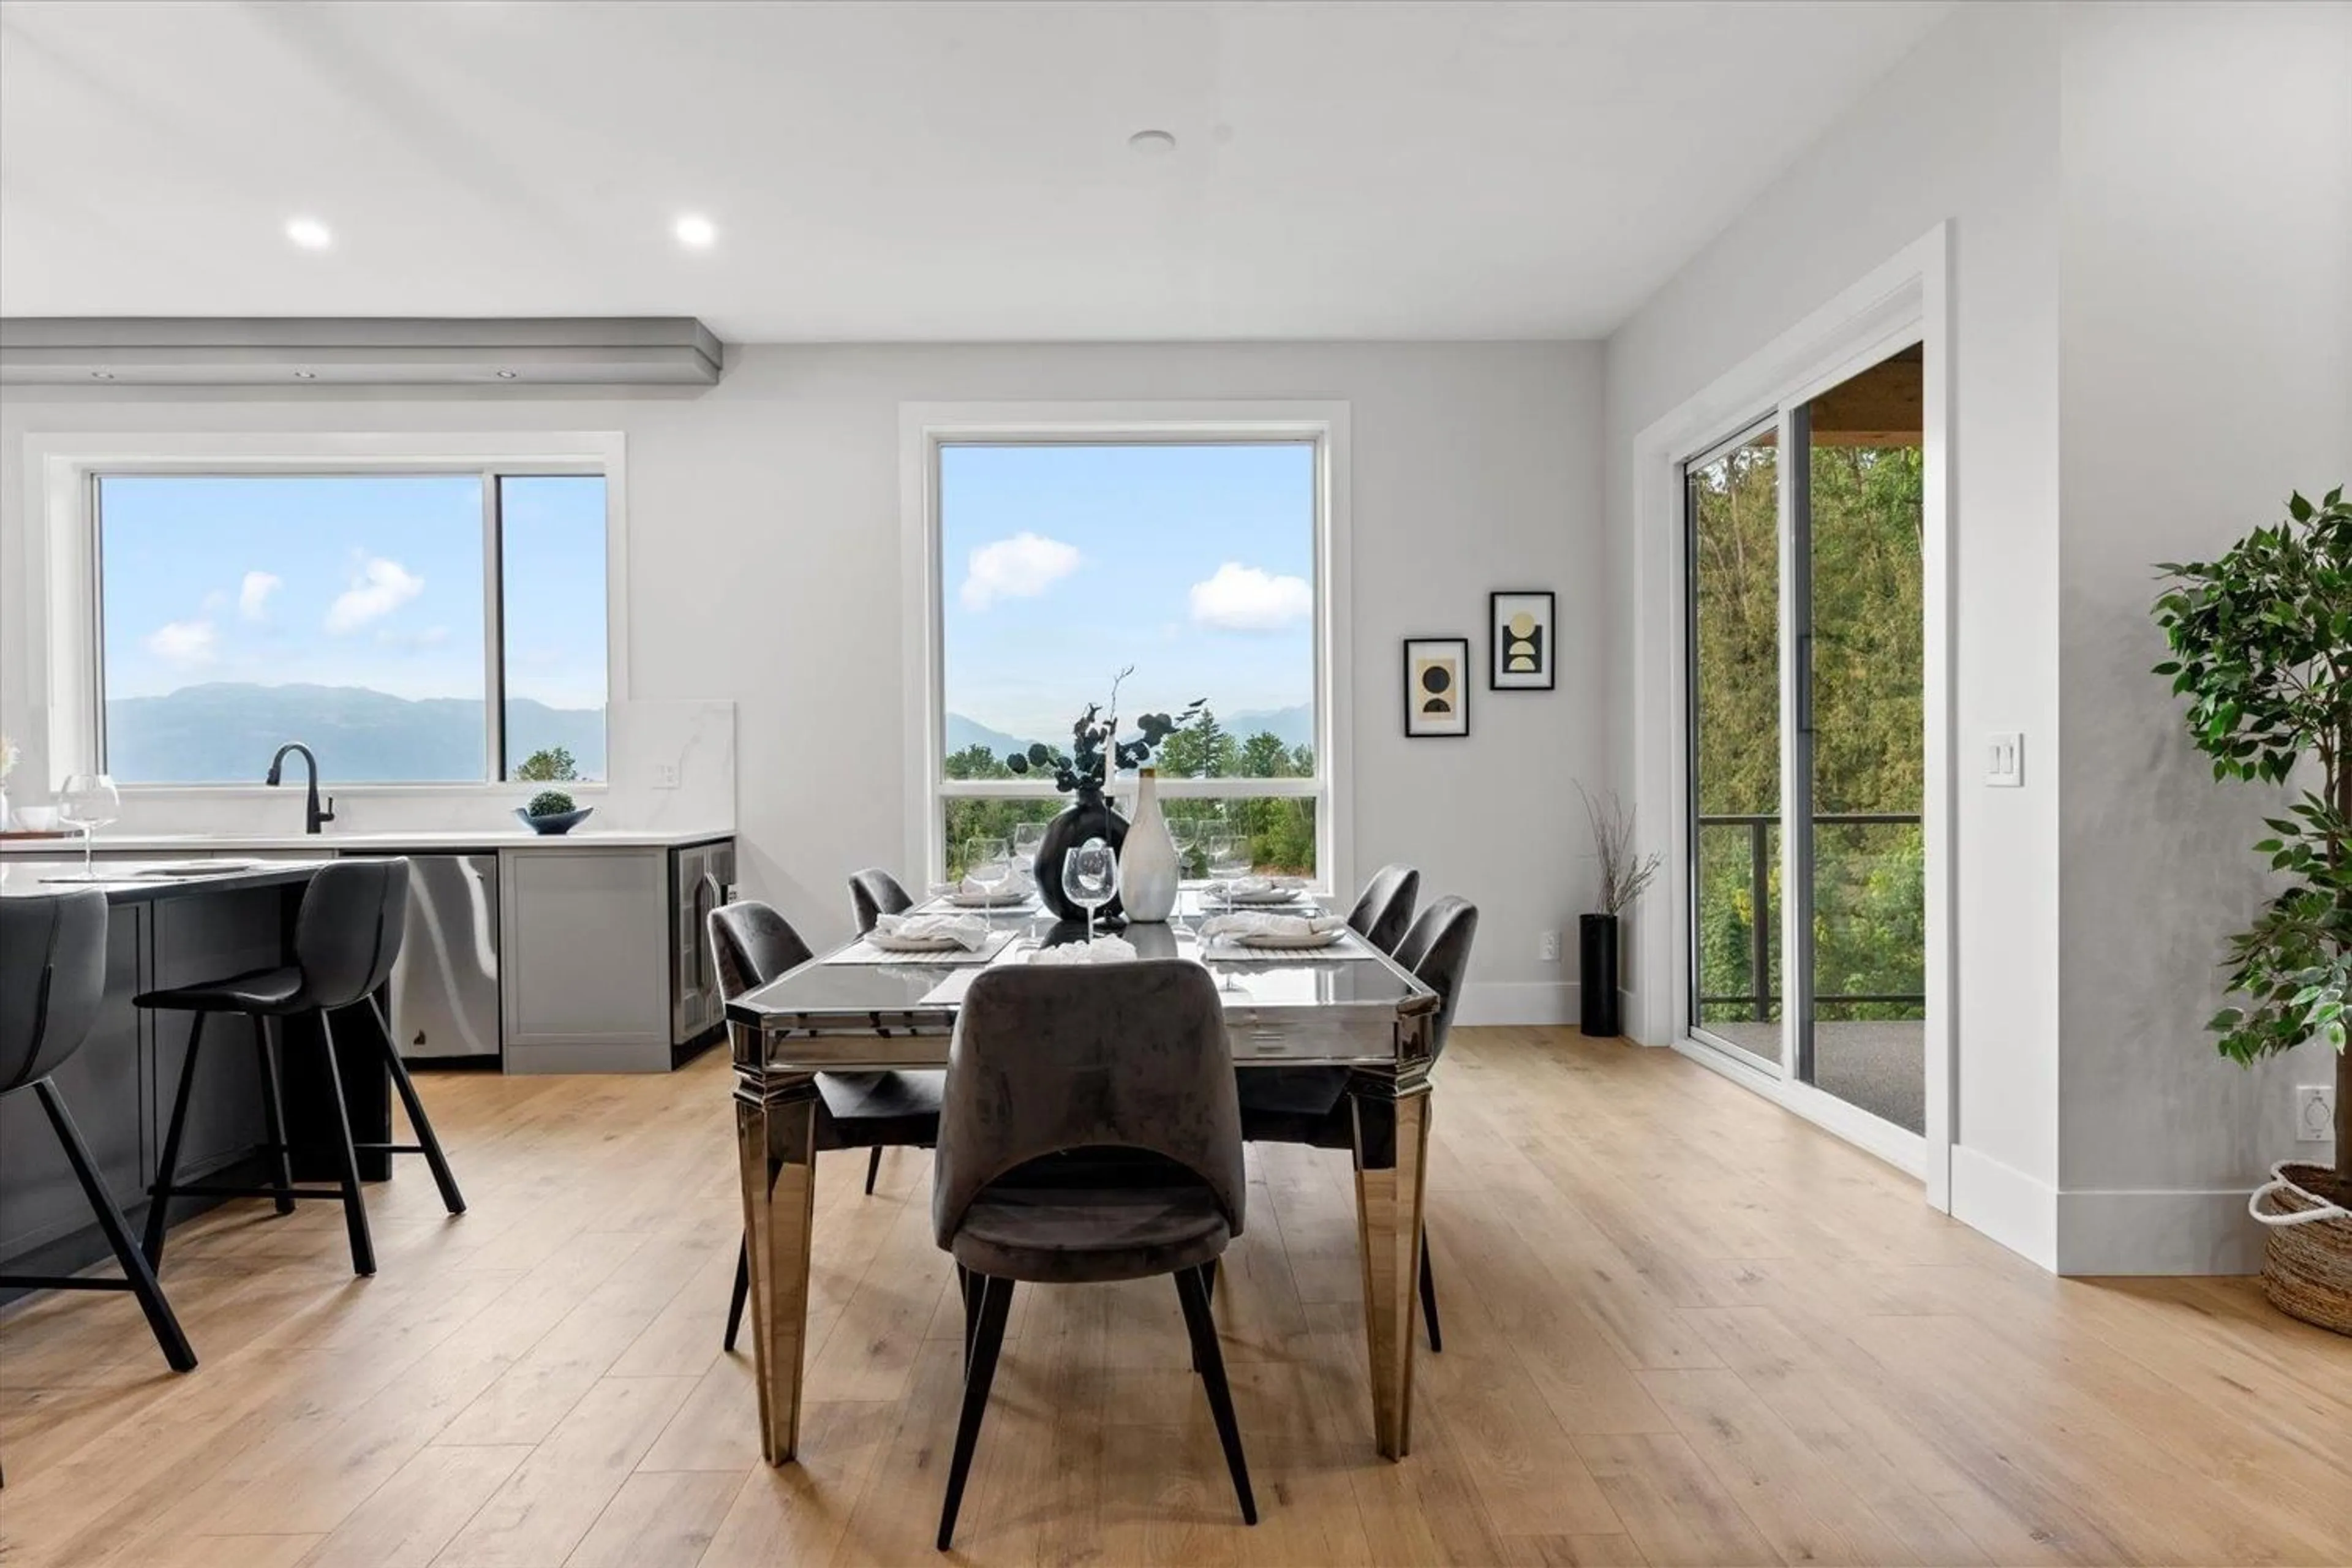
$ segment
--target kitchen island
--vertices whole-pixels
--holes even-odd
[[[0,861],[0,899],[39,899],[97,886],[109,901],[107,980],[101,1011],[84,1046],[54,1077],[133,1231],[141,1225],[188,1037],[191,1014],[139,1010],[131,998],[151,988],[194,983],[288,963],[295,911],[313,873],[331,858],[242,862],[210,869],[204,861],[101,861],[102,882],[80,881],[80,859],[13,855]],[[109,1249],[33,1095],[0,1100],[0,1268],[17,1273],[68,1274],[109,1256]],[[200,1057],[179,1163],[179,1179],[234,1184],[264,1179],[257,1151],[267,1140],[257,1054],[236,1047],[239,1021],[225,1021]],[[289,1135],[298,1178],[330,1176],[336,1158],[311,1135],[331,1124],[323,1052],[313,1025],[291,1019],[284,1034],[283,1066]],[[357,1140],[390,1141],[389,1075],[371,1052],[344,1051],[343,1091]],[[376,1026],[366,1007],[336,1015],[338,1036],[356,1041]],[[389,1155],[361,1153],[362,1175],[378,1181],[389,1173]],[[173,1202],[175,1222],[220,1200],[183,1197]],[[0,953],[0,964],[25,962],[21,955]]]

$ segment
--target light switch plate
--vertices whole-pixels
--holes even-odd
[[[1994,731],[1988,736],[1985,784],[1990,787],[2022,787],[2022,734],[2015,731]]]
[[[673,790],[679,787],[679,766],[674,763],[656,763],[653,767],[653,787],[657,789]]]

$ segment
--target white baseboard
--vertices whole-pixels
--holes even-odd
[[[2044,1268],[2055,1271],[2058,1255],[2057,1194],[2052,1186],[1965,1145],[1954,1144],[1951,1149],[1951,1215]]]
[[[1465,1026],[1530,1025],[1574,1025],[1580,1015],[1579,986],[1575,982],[1540,983],[1472,983],[1464,988],[1454,1022]]]
[[[2263,1230],[2247,1213],[2248,1190],[2082,1190],[2059,1193],[2056,1208],[2056,1271],[2064,1275],[2231,1275],[2257,1273],[2262,1266]]]

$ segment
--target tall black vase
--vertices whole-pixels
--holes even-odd
[[[1622,1035],[1620,987],[1619,919],[1615,915],[1589,913],[1580,916],[1580,988],[1582,1033],[1590,1037],[1609,1037]]]
[[[1082,921],[1087,917],[1085,908],[1072,902],[1064,892],[1062,871],[1066,852],[1084,845],[1089,838],[1100,837],[1115,850],[1122,846],[1129,826],[1125,818],[1108,805],[1099,787],[1079,789],[1075,804],[1047,825],[1033,870],[1041,901],[1063,921]],[[1098,912],[1104,921],[1119,917],[1121,902],[1115,898]]]

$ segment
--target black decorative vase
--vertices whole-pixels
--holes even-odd
[[[1619,953],[1619,919],[1615,915],[1589,913],[1580,916],[1580,1027],[1587,1037],[1611,1037],[1622,1035]]]
[[[1127,820],[1107,804],[1101,788],[1090,786],[1077,790],[1076,803],[1048,824],[1033,869],[1038,892],[1045,906],[1064,921],[1085,921],[1086,909],[1072,902],[1064,892],[1062,871],[1066,852],[1098,837],[1116,850],[1123,845],[1129,827]],[[1122,905],[1116,897],[1100,910],[1098,918],[1107,921],[1120,917]]]

